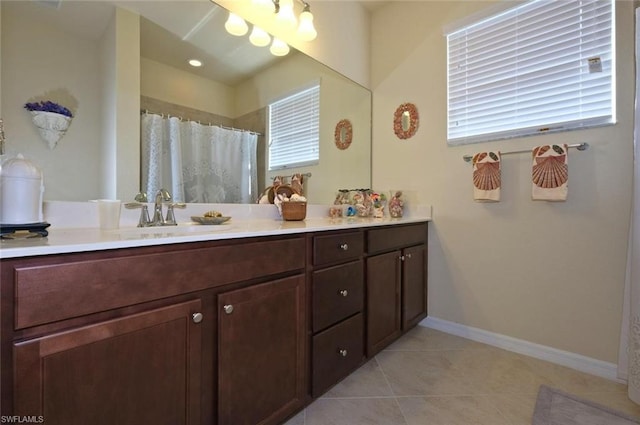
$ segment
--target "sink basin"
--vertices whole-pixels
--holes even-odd
[[[130,227],[122,228],[106,231],[106,233],[117,235],[124,239],[136,239],[157,238],[172,237],[189,236],[199,234],[213,233],[228,230],[232,227],[230,224],[210,225],[202,225],[188,222],[186,223],[180,223],[176,226],[135,227]]]

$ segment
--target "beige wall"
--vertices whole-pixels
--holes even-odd
[[[141,58],[141,95],[171,103],[187,106],[191,108],[229,117],[234,117],[234,101],[235,91],[232,87],[162,64],[146,58]]]
[[[429,256],[429,315],[435,317],[610,362],[617,362],[617,356],[629,221],[632,165],[633,97],[633,2],[617,1],[618,123],[614,126],[588,130],[455,147],[446,144],[446,43],[441,27],[491,4],[487,2],[422,1],[418,2],[396,2],[376,12],[372,22],[373,149],[373,187],[398,187],[408,189],[417,200],[433,205],[434,221],[430,227]],[[569,154],[569,200],[560,204],[530,201],[530,155],[523,154],[504,156],[502,202],[494,204],[473,203],[472,198],[471,165],[462,160],[463,155],[485,150],[511,150],[526,149],[540,144],[589,142],[591,148],[583,153],[572,149]],[[391,122],[395,108],[403,102],[415,102],[420,112],[420,125],[417,136],[402,142],[393,135]]]
[[[0,100],[5,126],[7,156],[21,153],[39,166],[43,171],[45,187],[44,199],[86,200],[100,196],[100,174],[102,155],[100,148],[101,120],[100,41],[82,39],[50,27],[46,21],[38,21],[23,13],[21,8],[30,6],[27,2],[2,2],[2,9],[2,89]],[[22,106],[33,98],[50,98],[76,111],[76,117],[55,149],[50,150],[31,121],[31,116]]]

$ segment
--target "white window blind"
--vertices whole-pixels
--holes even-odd
[[[573,0],[569,1],[535,0],[524,4],[494,16],[466,26],[447,35],[448,59],[448,144],[469,143],[611,124],[615,122],[615,62],[613,53],[614,4],[613,0]]]
[[[269,170],[273,170],[311,165],[319,163],[319,122],[320,86],[318,82],[311,87],[307,88],[269,105],[269,133],[270,137],[269,152]]]

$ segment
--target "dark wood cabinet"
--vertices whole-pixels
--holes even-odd
[[[256,285],[233,291],[221,293],[218,297],[218,352],[219,424],[240,425],[277,424],[302,407],[305,401],[306,370],[305,363],[305,316],[304,312],[305,288],[303,274],[292,277]]]
[[[367,300],[367,356],[371,357],[387,346],[402,334],[425,318],[427,314],[427,224],[419,224],[368,230],[368,256],[366,260]]]
[[[42,416],[48,425],[99,425],[178,424],[193,425],[200,424],[201,354],[200,300],[193,300],[41,337],[14,344],[14,416]]]
[[[120,424],[189,425],[274,425],[282,423],[427,316],[427,223],[397,225],[384,225],[290,235],[187,243],[1,260],[0,280],[0,415],[42,417],[48,425]]]

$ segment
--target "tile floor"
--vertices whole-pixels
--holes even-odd
[[[387,348],[288,421],[285,425],[530,425],[539,385],[543,384],[572,393],[635,416],[640,416],[640,407],[627,399],[624,385],[547,362],[500,349],[427,328],[418,326]]]

